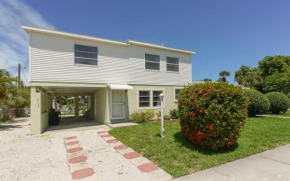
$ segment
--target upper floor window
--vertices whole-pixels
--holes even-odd
[[[179,59],[177,58],[170,57],[166,57],[167,64],[166,65],[166,70],[168,71],[179,72]]]
[[[83,64],[94,65],[98,65],[98,49],[97,47],[93,47],[80,45],[75,45],[75,64]]]
[[[160,56],[157,55],[145,54],[145,69],[156,70],[160,70]]]

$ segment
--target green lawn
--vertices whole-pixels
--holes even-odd
[[[248,118],[246,122],[245,126],[242,130],[238,145],[229,151],[219,152],[206,151],[198,149],[191,145],[185,140],[180,132],[179,121],[171,121],[165,122],[165,137],[163,141],[159,136],[160,128],[160,123],[156,122],[148,123],[135,126],[118,128],[110,131],[111,134],[122,142],[138,152],[158,165],[174,177],[177,177],[208,168],[251,155],[283,145],[290,143],[290,120],[286,119],[259,117],[261,118]]]
[[[290,110],[288,110],[284,113],[280,114],[267,114],[265,115],[277,116],[286,117],[290,117]]]

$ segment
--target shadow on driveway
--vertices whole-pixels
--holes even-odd
[[[10,131],[17,128],[22,128],[26,125],[2,125],[4,124],[0,125],[0,131]]]

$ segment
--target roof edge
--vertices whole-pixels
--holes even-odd
[[[84,35],[77,34],[73,33],[71,33],[55,30],[41,28],[28,26],[23,25],[20,27],[28,33],[33,32],[39,32],[47,34],[57,35],[62,36],[76,38],[87,40],[96,41],[107,43],[115,44],[119,45],[128,46],[128,43],[126,42],[124,42],[112,40],[100,38]]]
[[[90,36],[72,33],[55,30],[42,28],[35,27],[23,25],[22,24],[21,28],[28,33],[33,32],[38,32],[48,34],[61,36],[75,38],[86,40],[97,41],[101,42],[114,44],[124,46],[128,46],[131,44],[148,47],[162,49],[162,50],[166,50],[178,52],[189,54],[196,54],[196,52],[187,50],[180,49],[169,47],[153,44],[142,42],[132,40],[122,41],[118,41],[101,38]]]
[[[130,44],[143,46],[155,48],[167,50],[179,52],[190,54],[196,54],[196,52],[187,50],[174,48],[160,45],[153,44],[142,42],[137,41],[133,40],[128,40],[125,42],[128,42]]]

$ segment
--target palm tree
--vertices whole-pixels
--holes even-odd
[[[204,78],[203,82],[204,80],[206,82],[207,81],[211,82],[212,80],[209,78]]]
[[[6,96],[8,89],[9,86],[13,85],[12,82],[14,82],[18,81],[14,78],[12,78],[10,73],[4,69],[0,69],[0,100],[1,100]]]
[[[224,82],[228,81],[226,79],[226,77],[230,76],[230,72],[223,70],[225,71],[221,71],[219,74],[219,75],[221,79],[219,80],[222,80]]]

